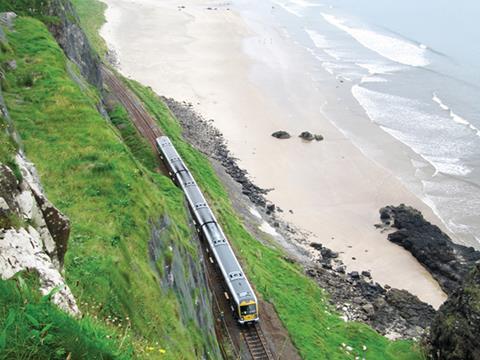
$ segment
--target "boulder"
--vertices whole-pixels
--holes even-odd
[[[313,134],[308,131],[304,131],[298,136],[304,140],[309,141],[310,141],[314,140],[319,141],[323,140],[324,138],[322,135],[318,134]]]
[[[463,282],[440,308],[435,318],[431,327],[430,338],[430,355],[435,360],[447,359],[454,360],[480,360],[480,345],[479,341],[480,327],[480,264],[476,264],[471,273],[467,276]]]
[[[374,306],[372,304],[368,303],[362,306],[363,311],[367,314],[368,317],[372,317],[374,315],[375,311]]]
[[[267,211],[274,212],[276,208],[275,204],[267,204],[266,207]]]
[[[302,132],[299,136],[299,137],[303,139],[303,140],[310,141],[314,140],[315,138],[313,134],[307,131]]]
[[[280,130],[273,133],[270,135],[278,139],[289,139],[291,136],[288,132]]]
[[[356,271],[353,271],[350,273],[349,274],[352,279],[358,279],[360,278],[360,274]]]
[[[421,212],[411,207],[402,204],[398,206],[389,206],[385,207],[380,210],[380,217],[383,223],[391,222],[391,227],[398,230],[388,235],[388,240],[401,246],[412,253],[412,254],[432,275],[437,280],[444,291],[448,294],[452,294],[454,290],[458,287],[477,261],[480,261],[480,251],[477,251],[471,247],[455,244],[448,235],[441,231],[441,229],[425,220]]]
[[[323,247],[320,251],[323,258],[326,259],[334,259],[338,258],[339,254],[338,253],[327,248]]]
[[[371,273],[368,271],[363,271],[361,272],[362,276],[363,276],[367,278],[371,278]]]

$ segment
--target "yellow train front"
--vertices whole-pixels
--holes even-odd
[[[207,202],[189,170],[186,166],[171,142],[168,137],[158,137],[156,142],[161,156],[165,162],[172,178],[182,189],[186,197],[198,229],[208,243],[208,247],[221,273],[227,287],[233,311],[239,323],[255,322],[259,320],[258,313],[258,304],[257,299],[250,284],[243,271],[223,231],[219,225]]]
[[[243,323],[247,322],[258,321],[258,318],[257,305],[254,299],[250,301],[243,301],[240,303],[238,311],[239,311],[239,318]]]

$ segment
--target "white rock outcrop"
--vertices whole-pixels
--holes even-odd
[[[44,250],[44,245],[40,235],[36,229],[31,226],[27,228],[1,230],[0,235],[0,274],[3,279],[8,279],[12,277],[17,273],[25,270],[34,271],[38,273],[40,281],[40,290],[43,295],[46,295],[53,291],[52,301],[63,310],[73,315],[79,315],[80,313],[74,297],[61,274],[59,270]]]
[[[34,166],[21,154],[17,154],[16,160],[23,178],[20,184],[10,168],[0,164],[0,216],[6,225],[0,229],[0,278],[9,279],[19,272],[27,270],[38,272],[41,293],[45,295],[49,294],[53,291],[52,301],[62,309],[75,316],[81,315],[75,300],[62,275],[62,268],[69,232],[69,220],[46,199]],[[16,219],[16,226],[8,223],[9,219]]]

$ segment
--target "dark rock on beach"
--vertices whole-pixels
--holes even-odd
[[[291,136],[288,132],[284,131],[277,131],[273,133],[270,135],[278,139],[289,139]]]
[[[299,137],[303,139],[303,140],[310,141],[314,140],[314,135],[311,133],[307,131],[302,132],[299,136]]]
[[[304,140],[309,141],[314,141],[312,140],[320,141],[324,139],[324,138],[322,135],[318,134],[313,134],[307,131],[304,131],[298,136]]]
[[[472,272],[468,275],[463,283],[449,298],[440,308],[431,327],[430,338],[430,353],[432,358],[436,360],[446,359],[457,360],[480,360],[480,354],[479,337],[480,331],[480,264],[476,264]]]
[[[397,229],[398,230],[388,235],[388,239],[410,251],[415,258],[426,268],[439,283],[443,290],[448,294],[452,294],[454,290],[458,287],[477,261],[480,261],[480,252],[471,247],[455,244],[448,235],[443,232],[436,226],[425,220],[421,212],[411,207],[402,204],[399,206],[388,206],[380,210],[380,217],[385,226]]]

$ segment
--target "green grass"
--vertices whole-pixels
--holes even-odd
[[[65,56],[44,25],[35,19],[21,17],[16,22],[14,31],[7,34],[13,52],[1,56],[1,62],[11,58],[16,58],[18,69],[6,74],[4,95],[12,118],[22,138],[27,156],[35,163],[48,197],[72,220],[72,230],[65,262],[66,278],[83,312],[100,320],[131,338],[136,356],[178,359],[195,359],[195,350],[203,347],[197,329],[183,325],[179,318],[179,303],[172,291],[162,291],[149,265],[147,243],[150,237],[149,221],[168,213],[173,222],[170,238],[190,250],[190,232],[187,223],[182,194],[169,180],[151,172],[140,162],[123,142],[117,129],[102,118],[94,107],[94,91],[83,91],[67,74]]]
[[[103,57],[107,52],[107,46],[103,38],[98,34],[101,27],[105,22],[105,18],[104,13],[107,6],[105,3],[99,1],[83,0],[71,0],[75,7],[80,18],[82,27],[84,30],[92,46],[99,55]]]
[[[0,280],[0,359],[64,359],[70,355],[74,359],[129,359],[132,354],[132,348],[121,344],[120,333],[106,327],[89,317],[78,320],[71,317],[52,304],[49,296],[42,296],[31,288],[38,288],[38,282],[35,275],[30,273],[17,274],[15,278],[8,281]]]
[[[409,341],[389,341],[366,325],[354,322],[344,322],[328,303],[326,295],[315,282],[305,276],[301,268],[284,260],[284,253],[274,245],[266,246],[262,244],[248,233],[233,210],[227,193],[206,157],[194,149],[182,138],[180,126],[160,99],[149,89],[133,81],[127,81],[130,86],[144,102],[151,113],[155,116],[164,132],[169,136],[193,173],[196,179],[206,194],[228,237],[237,251],[248,275],[261,297],[272,303],[303,358],[308,359],[345,359],[365,356],[369,359],[422,359],[423,355],[417,345]],[[353,351],[349,355],[341,344],[353,347]],[[362,351],[363,346],[368,347],[366,352]]]
[[[133,124],[130,120],[127,112],[123,106],[117,104],[109,114],[110,119],[118,130],[124,142],[129,148],[134,156],[149,170],[154,171],[158,166],[158,161],[155,155],[152,151],[152,149],[147,140],[140,135]]]
[[[30,16],[38,18],[47,23],[54,23],[59,20],[54,17],[47,15],[47,10],[49,6],[53,0],[0,0],[0,12],[14,12],[18,15],[25,16]],[[66,0],[56,0],[59,1],[68,1]]]
[[[4,164],[10,167],[14,172],[16,176],[20,181],[21,175],[18,166],[15,161],[15,156],[18,149],[18,146],[13,139],[11,134],[12,128],[4,114],[0,110],[0,163]],[[0,57],[6,57],[11,51],[10,46],[0,40]],[[0,76],[5,73],[5,65],[0,63]],[[6,85],[4,80],[2,78],[2,88]],[[0,91],[0,97],[2,94]]]

